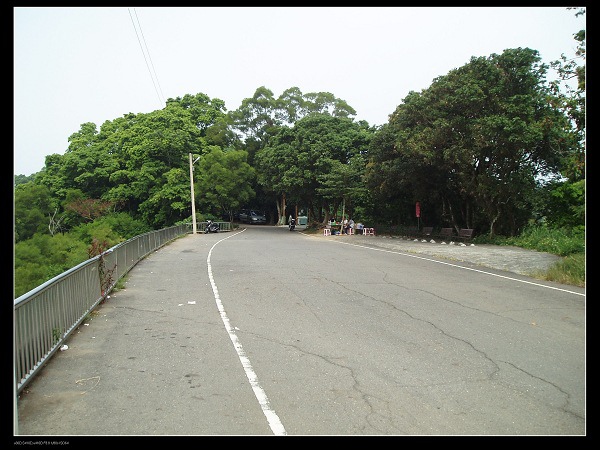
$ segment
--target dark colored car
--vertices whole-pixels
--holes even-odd
[[[262,213],[258,211],[254,210],[242,210],[239,215],[239,218],[242,223],[255,224],[266,224],[266,216]]]

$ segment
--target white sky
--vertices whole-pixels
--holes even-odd
[[[43,169],[46,155],[64,153],[68,146],[68,137],[79,130],[82,123],[94,122],[99,130],[102,124],[130,113],[147,113],[164,107],[166,99],[201,93],[224,100],[228,110],[235,110],[261,86],[269,88],[276,98],[290,87],[298,87],[303,92],[328,92],[345,101],[357,111],[356,120],[367,120],[370,125],[381,125],[410,92],[428,88],[434,79],[468,63],[470,58],[498,54],[509,48],[528,47],[537,50],[545,63],[559,58],[562,53],[572,56],[577,45],[572,35],[585,27],[586,16],[575,18],[575,11],[562,7],[240,7],[14,7],[14,174],[30,175]],[[149,50],[149,57],[142,52],[138,36]],[[158,82],[151,77],[152,65]]]

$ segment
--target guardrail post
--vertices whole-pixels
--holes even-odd
[[[15,369],[13,368],[13,387],[14,409],[13,421],[14,421],[13,427],[13,431],[15,436],[19,434],[18,429],[18,405],[17,407],[18,402],[16,376]]]

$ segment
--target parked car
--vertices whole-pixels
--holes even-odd
[[[239,218],[242,223],[255,224],[266,224],[266,216],[262,213],[258,211],[254,210],[241,210],[239,216]]]

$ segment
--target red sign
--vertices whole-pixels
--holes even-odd
[[[416,202],[416,217],[419,218],[420,218],[420,202]]]

